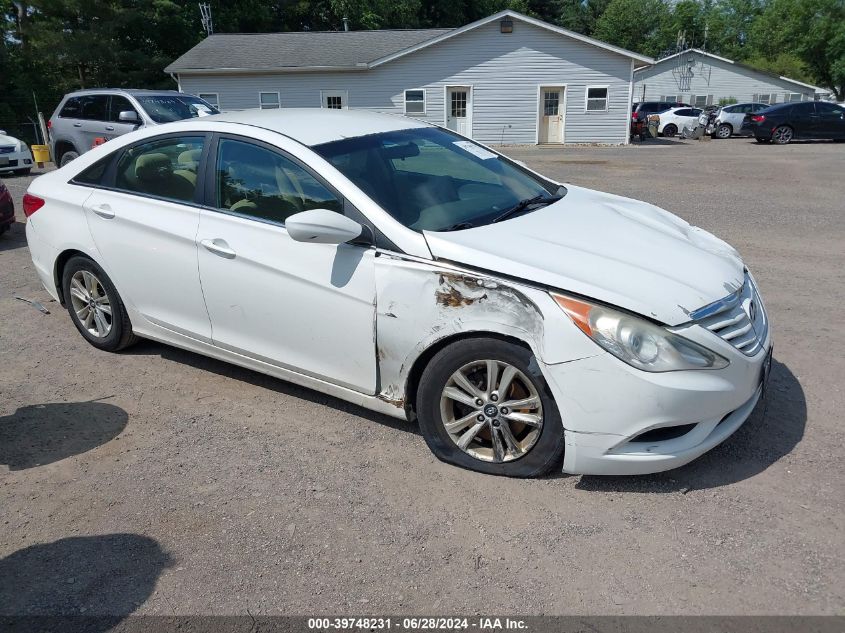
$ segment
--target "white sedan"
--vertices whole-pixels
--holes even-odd
[[[29,148],[24,142],[14,137],[7,135],[4,130],[0,130],[0,174],[14,173],[18,175],[25,175],[29,174],[33,166],[33,158]]]
[[[699,117],[703,110],[686,106],[684,107],[675,107],[660,113],[659,118],[658,133],[668,137],[672,137],[682,131],[686,127],[694,128],[698,123]]]
[[[398,418],[417,419],[426,442],[440,460],[487,473],[519,477],[536,476],[558,467],[569,473],[629,474],[659,471],[683,465],[726,439],[741,426],[762,396],[771,356],[768,320],[754,281],[736,251],[721,240],[652,205],[551,180],[490,149],[447,130],[408,118],[350,111],[293,110],[236,112],[133,132],[86,153],[67,166],[36,179],[25,196],[26,232],[35,268],[48,292],[64,305],[80,334],[97,348],[116,352],[143,336],[269,374]]]

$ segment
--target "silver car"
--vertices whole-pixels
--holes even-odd
[[[94,89],[74,92],[65,95],[48,122],[51,151],[55,163],[59,166],[64,166],[97,144],[137,129],[180,120],[219,113],[215,107],[198,97],[174,91],[160,91],[121,89]]]
[[[750,129],[742,130],[742,125],[746,114],[753,113],[766,108],[771,107],[767,104],[759,103],[748,103],[734,104],[725,106],[716,111],[715,116],[709,124],[706,131],[714,138],[726,139],[733,135],[744,134],[751,134]]]

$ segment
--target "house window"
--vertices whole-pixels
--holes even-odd
[[[785,93],[785,102],[798,102],[802,101],[803,93]]]
[[[404,91],[404,108],[405,114],[425,114],[426,110],[426,91],[423,89],[414,89]]]
[[[209,104],[213,106],[214,108],[219,110],[219,97],[218,93],[199,93],[198,96]]]
[[[712,96],[710,96],[708,100],[708,95],[695,95],[694,101],[691,105],[701,108],[705,107],[708,103],[712,102]]]
[[[321,93],[321,107],[328,109],[347,109],[347,91],[343,90],[323,90]]]
[[[586,111],[606,111],[608,108],[608,86],[597,86],[595,87],[587,87],[586,94]]]
[[[278,92],[260,92],[260,109],[276,109],[280,108],[280,96]]]
[[[760,103],[769,104],[770,102],[770,95],[768,94],[761,94],[757,95],[757,101]]]

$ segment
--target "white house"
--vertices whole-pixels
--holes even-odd
[[[649,58],[512,11],[506,10],[460,28],[448,29],[270,33],[266,34],[212,34],[164,69],[175,78],[181,90],[202,96],[223,110],[296,107],[357,108],[404,114],[444,126],[488,144],[575,143],[628,143],[634,66],[654,62]]]
[[[722,99],[735,99],[739,102],[759,102],[772,104],[791,101],[814,100],[817,87],[782,76],[767,73],[699,49],[690,49],[661,59],[650,66],[637,68],[634,73],[634,101],[666,100],[687,103],[699,107],[718,103]]]

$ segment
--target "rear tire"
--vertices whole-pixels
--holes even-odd
[[[60,167],[64,167],[69,163],[79,157],[79,155],[76,151],[72,150],[68,150],[61,155],[60,162]]]
[[[421,431],[429,447],[437,458],[445,462],[483,473],[522,478],[541,476],[560,463],[564,452],[564,431],[557,406],[532,352],[519,345],[493,338],[469,338],[457,342],[443,349],[434,356],[423,372],[417,394],[417,412]],[[488,384],[491,370],[495,373],[492,385]]]
[[[733,130],[731,126],[727,124],[720,124],[714,133],[714,137],[721,139],[725,139],[730,138],[733,133]]]
[[[772,142],[776,144],[788,144],[794,137],[794,132],[792,128],[786,125],[776,127],[772,135]]]
[[[673,137],[677,134],[678,130],[677,126],[673,124],[667,124],[664,128],[662,133],[664,137]]]
[[[66,263],[62,276],[62,289],[67,309],[76,328],[91,345],[105,351],[116,352],[133,344],[138,340],[132,330],[132,326],[124,305],[112,282],[100,266],[87,257],[74,256]]]

